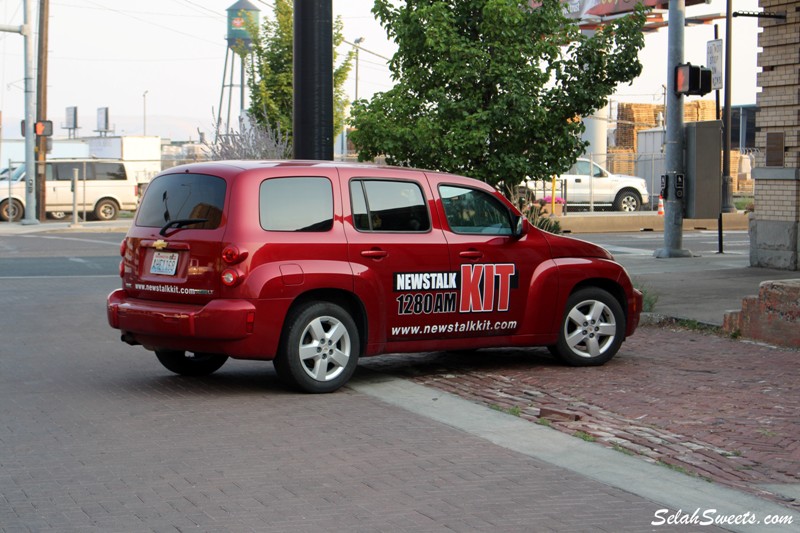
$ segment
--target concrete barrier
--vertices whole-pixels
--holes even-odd
[[[576,212],[554,217],[558,220],[564,233],[599,233],[649,231],[664,231],[664,217],[653,213],[607,213],[603,212],[587,213]],[[748,214],[744,212],[723,214],[723,230],[748,230]],[[683,231],[702,230],[716,230],[718,226],[718,219],[683,219]]]

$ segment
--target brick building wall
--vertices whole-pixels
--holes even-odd
[[[758,65],[762,70],[757,75],[757,84],[762,90],[757,95],[758,112],[756,116],[756,146],[761,148],[762,152],[755,164],[762,167],[765,163],[766,133],[771,132],[783,132],[785,136],[785,167],[800,167],[800,3],[796,0],[760,0],[759,4],[764,12],[786,14],[786,20],[759,18],[759,27],[762,28],[758,41],[761,51],[758,56]]]
[[[757,94],[756,145],[761,150],[753,170],[755,202],[755,211],[750,218],[750,264],[755,266],[793,270],[800,270],[800,0],[759,0],[759,4],[765,13],[784,14],[786,19],[760,18],[758,67],[762,67],[756,78],[761,91]],[[783,134],[783,165],[780,166],[780,146],[769,146],[771,157],[767,157],[767,133]],[[773,157],[776,148],[778,157]]]

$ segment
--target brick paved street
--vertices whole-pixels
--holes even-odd
[[[6,311],[0,321],[0,532],[171,532],[466,531],[527,532],[720,531],[713,526],[651,525],[658,511],[720,509],[732,516],[751,512],[762,518],[790,513],[795,524],[728,528],[734,531],[777,533],[797,530],[797,505],[773,495],[798,489],[798,353],[692,332],[644,326],[627,342],[616,359],[603,368],[571,369],[554,362],[543,349],[466,354],[419,354],[363,360],[350,387],[330,396],[292,394],[279,384],[270,364],[229,361],[214,377],[183,379],[169,374],[144,349],[124,345],[106,324],[104,298],[117,285],[118,237],[72,234],[0,238],[0,301]],[[712,484],[648,462],[658,460],[720,482]],[[577,431],[596,436],[596,444],[568,436]],[[541,415],[564,434],[535,424]],[[630,457],[607,448],[613,444],[638,454]],[[772,496],[757,490],[769,482]],[[521,415],[519,419],[483,406]]]
[[[416,531],[575,531],[651,531],[654,512],[667,506],[549,464],[351,390],[319,396],[288,393],[278,382],[270,364],[232,361],[211,378],[185,379],[170,375],[144,350],[123,345],[106,324],[102,296],[119,283],[116,276],[61,277],[0,280],[0,299],[15,309],[0,325],[0,532],[65,532],[216,531],[223,532]],[[656,531],[686,531],[682,526],[664,526]]]
[[[600,444],[639,455],[644,459],[770,498],[794,508],[800,508],[800,501],[763,491],[760,484],[784,484],[796,493],[800,476],[800,352],[735,340],[717,335],[662,326],[641,327],[611,363],[599,368],[572,369],[557,363],[544,349],[512,350],[490,353],[397,355],[361,362],[365,366],[414,378],[413,380],[553,427],[570,434],[583,431]]]

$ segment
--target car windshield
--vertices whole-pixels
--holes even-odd
[[[11,181],[15,182],[23,180],[25,176],[25,165],[20,165],[14,169],[11,173]],[[0,177],[0,181],[8,181],[9,174],[7,168]]]

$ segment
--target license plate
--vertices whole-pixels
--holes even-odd
[[[150,270],[151,274],[171,275],[175,275],[178,261],[178,253],[154,252]]]

